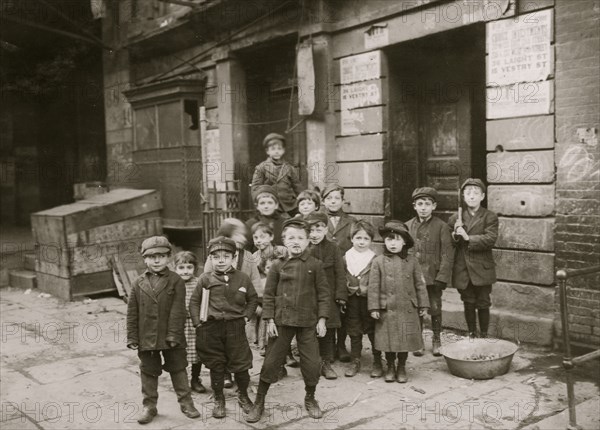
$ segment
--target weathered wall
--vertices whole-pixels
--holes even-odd
[[[555,8],[556,44],[556,165],[557,169],[556,192],[556,223],[555,230],[556,268],[581,268],[599,264],[600,258],[600,148],[598,144],[598,132],[600,128],[600,1],[573,1],[557,0]],[[569,293],[570,331],[573,340],[584,345],[597,347],[600,343],[600,275],[570,280],[571,289]],[[557,330],[560,319],[557,313]]]

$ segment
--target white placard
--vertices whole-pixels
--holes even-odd
[[[542,81],[544,82],[522,83],[499,87],[493,87],[487,88],[487,119],[493,119],[548,114],[553,113],[553,81]]]
[[[551,46],[553,26],[552,9],[518,16],[518,19],[506,19],[487,24],[487,33],[486,37],[488,54],[487,61],[487,78],[488,86],[498,86],[521,82],[533,82],[545,80],[554,73],[553,51]]]
[[[340,61],[340,74],[341,84],[345,84],[373,79],[377,79],[381,77],[381,71],[380,50],[365,53],[343,58]]]
[[[344,85],[341,86],[341,109],[344,110],[353,109],[359,107],[373,106],[382,103],[380,87],[382,81],[377,81],[373,82],[366,82]]]

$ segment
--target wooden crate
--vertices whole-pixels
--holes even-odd
[[[32,226],[36,247],[36,271],[38,275],[40,290],[49,292],[65,299],[69,299],[116,289],[112,277],[112,270],[109,260],[114,256],[128,268],[143,269],[143,260],[139,252],[141,243],[146,237],[162,234],[162,223],[160,215],[161,204],[160,193],[153,190],[141,190],[119,189],[106,194],[94,196],[89,199],[32,214]]]

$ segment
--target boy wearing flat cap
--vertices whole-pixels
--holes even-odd
[[[498,218],[496,214],[480,205],[485,197],[486,187],[481,179],[469,178],[460,187],[461,205],[466,206],[466,210],[462,210],[462,220],[455,214],[450,217],[449,224],[453,230],[452,236],[456,250],[452,279],[453,286],[458,289],[464,305],[464,313],[470,338],[476,336],[476,321],[478,316],[481,337],[487,337],[490,317],[490,313],[492,284],[496,281],[495,265],[492,250],[498,236]]]
[[[255,223],[261,222],[269,225],[273,231],[273,245],[283,245],[282,239],[281,235],[284,221],[290,218],[287,213],[279,211],[280,203],[276,189],[269,185],[260,185],[252,189],[252,193],[256,210],[256,214],[246,222],[247,230],[250,232]],[[248,236],[248,243],[253,244],[252,237]],[[249,245],[251,252],[256,250],[253,245]]]
[[[300,365],[305,385],[306,394],[304,403],[310,417],[320,419],[323,415],[315,396],[321,370],[318,337],[326,336],[326,321],[330,314],[330,293],[326,277],[320,261],[311,256],[307,249],[309,242],[309,225],[299,217],[285,221],[283,232],[284,244],[288,250],[288,258],[274,262],[268,274],[263,297],[263,311],[262,316],[267,322],[267,334],[270,338],[269,345],[262,368],[255,402],[250,412],[246,417],[246,422],[258,422],[264,411],[265,398],[271,384],[278,381],[278,374],[281,367],[285,362],[292,338],[296,336],[299,353],[301,358]]]
[[[414,190],[412,195],[413,203],[417,216],[409,220],[406,224],[415,243],[415,253],[425,277],[430,307],[429,312],[431,319],[433,335],[432,344],[432,352],[434,356],[440,356],[442,320],[442,292],[451,281],[451,273],[454,261],[454,249],[451,236],[451,231],[446,223],[432,213],[436,209],[438,196],[437,191],[430,187],[422,187]],[[423,356],[424,349],[413,352],[417,356]],[[421,317],[421,329],[423,326],[423,317]]]
[[[223,393],[225,373],[234,373],[239,393],[238,402],[243,411],[247,413],[253,405],[247,394],[250,377],[248,371],[252,366],[252,354],[245,333],[245,325],[254,315],[258,302],[258,296],[248,275],[232,266],[233,259],[236,252],[236,243],[230,238],[220,236],[210,240],[208,249],[213,269],[211,273],[202,273],[190,300],[189,310],[193,324],[196,328],[196,339],[197,351],[201,361],[210,370],[211,382],[215,403],[212,414],[216,418],[224,418],[226,414],[225,398]],[[209,294],[208,309],[205,322],[199,319],[203,294]]]
[[[334,359],[335,341],[335,330],[340,328],[348,297],[347,292],[344,261],[340,249],[326,238],[328,218],[324,212],[312,212],[305,220],[310,226],[309,240],[310,244],[308,248],[312,256],[321,261],[326,276],[330,294],[330,314],[326,324],[327,332],[325,336],[319,339],[319,348],[322,362],[321,375],[328,379],[336,379],[337,375],[331,366]]]
[[[253,194],[255,187],[262,185],[268,185],[273,186],[278,197],[282,212],[287,212],[290,216],[294,216],[297,212],[297,207],[296,198],[302,188],[296,168],[284,160],[286,140],[284,136],[276,133],[270,133],[263,139],[263,145],[269,158],[259,164],[255,169],[252,180]]]
[[[127,310],[127,347],[138,351],[143,399],[143,409],[137,423],[144,424],[151,422],[157,414],[158,386],[158,377],[164,370],[170,373],[172,383],[177,396],[181,411],[189,418],[196,418],[200,415],[193,402],[186,370],[187,366],[185,331],[186,312],[185,305],[186,286],[181,277],[167,268],[172,248],[166,237],[154,236],[142,241],[141,252],[148,269],[132,284]]]
[[[343,256],[353,245],[351,239],[351,231],[352,225],[358,220],[344,212],[343,208],[345,193],[344,187],[334,183],[326,186],[321,193],[322,201],[325,211],[328,217],[328,224],[327,239],[336,244],[341,251]],[[345,318],[343,318],[341,327],[336,330],[336,345],[335,356],[342,362],[350,362],[351,358],[346,348],[346,343],[347,333],[346,329]]]
[[[405,366],[409,352],[423,348],[419,317],[423,316],[429,306],[424,277],[417,259],[407,251],[415,244],[405,224],[399,221],[391,220],[378,230],[384,239],[385,249],[383,254],[373,259],[369,276],[368,291],[368,307],[371,317],[375,319],[375,347],[379,350],[385,352],[387,367],[385,382],[407,383],[408,379]]]

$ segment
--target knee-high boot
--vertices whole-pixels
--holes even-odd
[[[478,309],[478,315],[480,330],[480,334],[482,338],[486,338],[488,334],[488,330],[490,318],[490,312],[489,308],[484,308],[486,309]]]

